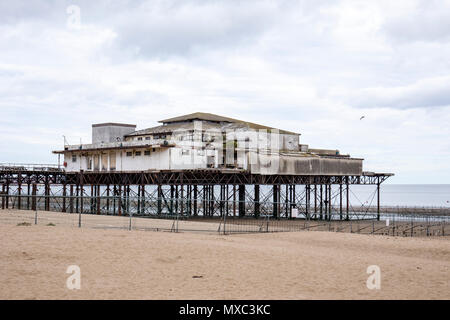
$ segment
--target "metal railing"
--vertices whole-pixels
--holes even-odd
[[[11,170],[16,170],[37,171],[63,171],[63,167],[62,165],[54,164],[40,164],[18,163],[0,163],[0,170],[6,171]]]

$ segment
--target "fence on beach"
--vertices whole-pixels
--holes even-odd
[[[280,206],[282,212],[284,203],[267,203],[259,208],[259,216],[252,215],[252,205],[246,202],[247,214],[243,216],[236,215],[236,207],[239,203],[214,199],[207,199],[194,203],[178,198],[153,198],[105,196],[97,197],[82,196],[40,195],[15,195],[1,194],[3,209],[0,215],[0,223],[21,224],[19,223],[60,225],[76,227],[105,228],[178,232],[201,232],[225,234],[303,231],[322,231],[345,232],[363,234],[415,237],[420,236],[450,236],[450,215],[436,211],[418,213],[414,210],[408,211],[383,210],[379,220],[375,209],[368,207],[357,207],[344,214],[336,207],[331,206],[331,210],[324,212],[315,212],[307,213],[298,208],[295,215],[274,217],[272,213],[273,206]],[[212,215],[192,215],[192,205],[212,207]]]

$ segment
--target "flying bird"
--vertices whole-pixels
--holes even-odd
[[[360,119],[361,121],[364,117],[365,119],[365,116],[361,116]]]

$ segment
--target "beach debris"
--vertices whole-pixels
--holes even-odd
[[[191,277],[195,279],[199,278],[203,278],[203,275],[194,275]]]

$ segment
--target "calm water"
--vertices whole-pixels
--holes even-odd
[[[381,184],[381,206],[422,206],[445,207],[450,207],[450,184],[442,184],[438,185],[426,184]],[[351,201],[356,204],[358,201],[364,203],[370,203],[376,187],[374,186],[351,186]],[[372,204],[376,204],[376,193],[372,203]]]

